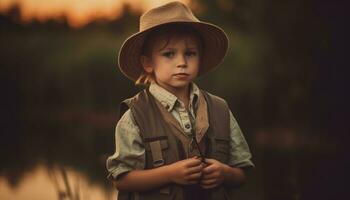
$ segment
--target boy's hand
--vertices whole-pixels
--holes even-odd
[[[176,162],[168,166],[170,178],[171,181],[177,183],[177,184],[186,185],[194,184],[198,183],[198,182],[202,175],[202,170],[204,166],[201,161],[198,157],[194,157]]]
[[[219,185],[224,181],[225,177],[225,164],[222,163],[214,159],[205,159],[207,165],[202,171],[203,174],[200,184],[202,188],[207,189],[213,188]]]

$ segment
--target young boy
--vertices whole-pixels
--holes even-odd
[[[228,41],[227,37],[222,29],[214,25],[200,21],[194,16],[189,8],[180,2],[172,2],[147,12],[140,18],[140,31],[127,39],[121,48],[119,56],[119,67],[126,76],[138,84],[151,85],[134,97],[126,100],[121,105],[121,113],[126,110],[116,126],[116,152],[106,160],[109,177],[119,191],[117,199],[229,199],[228,191],[232,187],[241,185],[245,179],[244,168],[253,167],[251,160],[251,155],[247,144],[236,121],[224,100],[200,89],[192,82],[197,77],[207,73],[217,67],[227,53]]]

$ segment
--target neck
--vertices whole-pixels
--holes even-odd
[[[185,107],[188,108],[190,96],[190,88],[188,84],[186,87],[187,88],[180,89],[176,91],[174,92],[176,93],[173,93],[180,101],[184,103]]]
[[[176,96],[180,101],[184,103],[186,108],[188,107],[190,96],[190,84],[188,84],[184,87],[175,88],[173,87],[168,87],[165,85],[159,85],[168,91]]]

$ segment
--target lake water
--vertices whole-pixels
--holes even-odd
[[[116,199],[116,191],[110,188],[106,188],[92,182],[83,174],[76,170],[59,167],[49,168],[44,165],[40,164],[26,172],[22,178],[16,186],[11,185],[7,179],[3,177],[0,178],[0,200],[20,200],[24,199],[31,200],[47,200],[51,199],[66,200],[107,200]]]

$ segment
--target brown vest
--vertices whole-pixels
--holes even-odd
[[[140,136],[141,136],[145,147],[146,161],[145,169],[150,169],[173,163],[186,158],[192,155],[198,155],[199,151],[194,145],[193,138],[184,135],[176,120],[150,93],[147,88],[132,98],[123,101],[120,107],[120,117],[129,107],[140,130]],[[201,93],[204,97],[207,104],[208,113],[209,127],[199,144],[199,148],[206,158],[212,158],[224,163],[228,163],[230,134],[229,117],[229,110],[226,102],[222,99],[207,92],[201,90]],[[197,185],[187,186],[183,186],[176,184],[171,184],[147,192],[137,193],[133,193],[120,191],[118,194],[118,200],[159,200],[173,199],[177,200],[204,199],[212,200],[217,199],[219,200],[230,199],[228,194],[227,189],[224,185],[211,189],[206,190],[202,189]]]

